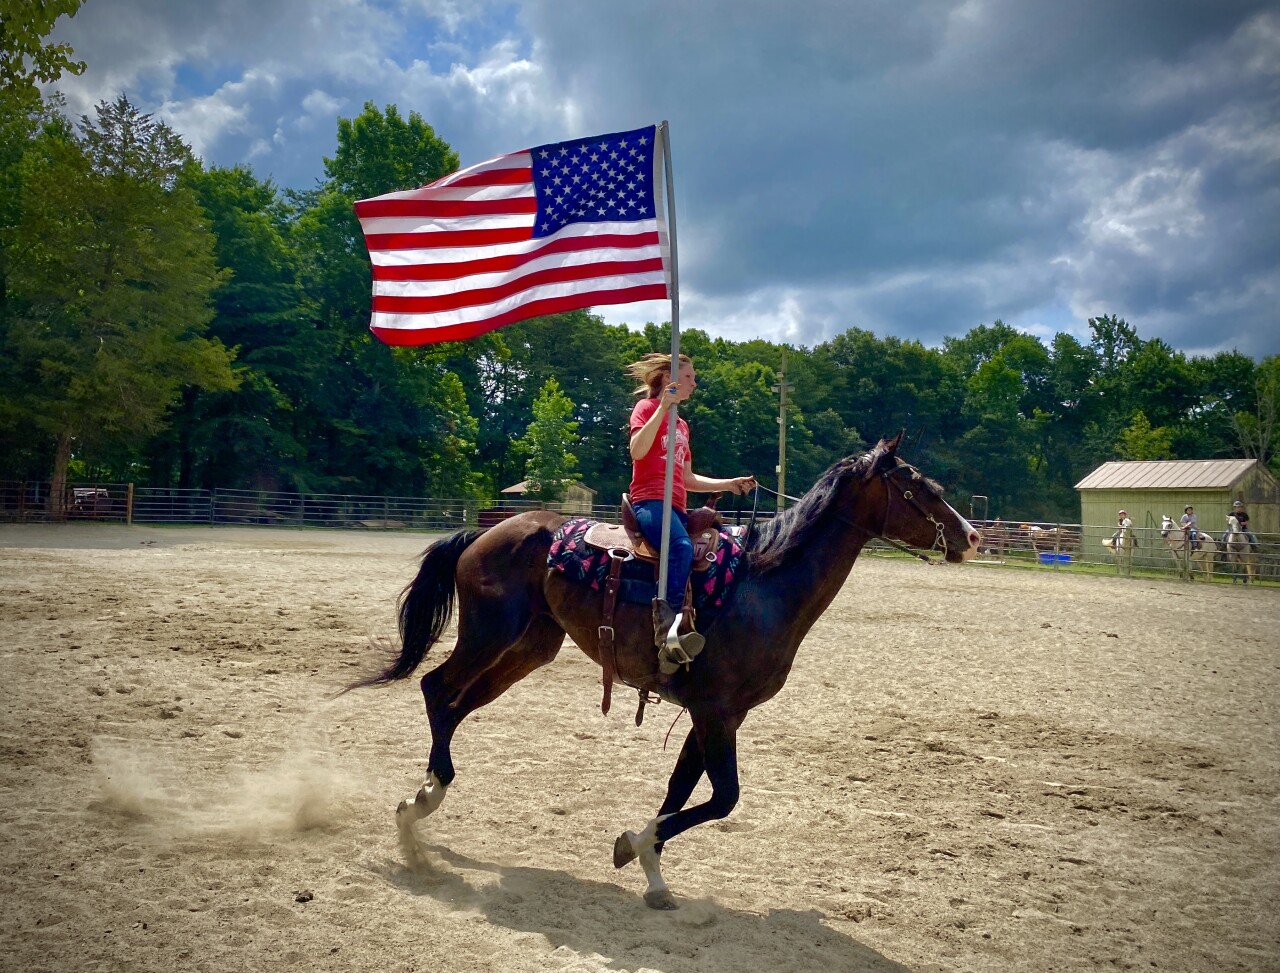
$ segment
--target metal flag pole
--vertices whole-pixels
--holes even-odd
[[[680,345],[677,243],[673,172],[668,121],[664,120],[657,126],[658,140],[663,156],[670,259],[668,267],[672,333],[670,382],[678,381]],[[674,475],[678,421],[678,405],[673,405],[668,414],[667,431],[667,457],[664,486],[662,527],[657,598],[665,598],[667,584]],[[681,611],[681,605],[671,605],[672,610]]]

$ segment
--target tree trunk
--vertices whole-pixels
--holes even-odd
[[[58,432],[54,464],[48,499],[48,512],[51,518],[61,520],[66,518],[66,488],[67,474],[71,452],[72,433],[68,430]]]

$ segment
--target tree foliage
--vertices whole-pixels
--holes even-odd
[[[24,98],[38,98],[37,85],[57,80],[64,72],[79,75],[86,69],[85,62],[73,60],[73,52],[69,45],[48,43],[46,39],[59,18],[74,16],[85,0],[0,0],[0,89]]]
[[[202,336],[212,313],[209,299],[223,278],[214,262],[214,238],[193,193],[181,179],[194,160],[176,134],[122,99],[99,105],[95,119],[84,117],[78,130],[65,126],[47,128],[23,158],[21,217],[9,238],[8,299],[0,341],[4,350],[5,416],[10,426],[39,430],[54,444],[55,503],[73,446],[103,451],[157,434],[184,386],[216,390],[235,386],[228,353],[221,343]]]
[[[529,424],[524,435],[516,444],[516,452],[526,458],[527,495],[538,500],[561,500],[568,485],[582,478],[576,470],[578,459],[571,451],[579,424],[571,418],[574,408],[572,401],[565,395],[556,379],[552,376],[543,385],[532,405],[533,420]]]

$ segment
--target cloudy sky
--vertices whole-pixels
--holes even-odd
[[[852,326],[932,345],[998,319],[1045,339],[1063,330],[1085,336],[1088,317],[1111,313],[1191,354],[1233,348],[1256,357],[1280,352],[1280,10],[1263,0],[654,0],[632,3],[579,0],[92,0],[54,32],[89,63],[85,75],[59,84],[73,113],[120,93],[172,124],[210,165],[245,164],[284,187],[314,186],[336,144],[336,118],[357,116],[365,101],[420,113],[468,164],[536,144],[627,129],[668,118],[671,124],[679,232],[682,324],[735,340],[760,337],[812,346]],[[609,322],[637,324],[670,316],[665,303],[597,309]]]

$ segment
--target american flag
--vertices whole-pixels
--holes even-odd
[[[662,153],[656,150],[656,125],[636,130],[550,144],[506,155],[461,170],[415,190],[390,193],[355,203],[373,266],[372,332],[389,345],[417,345],[470,338],[529,317],[595,306],[666,298],[668,249],[663,210]]]

